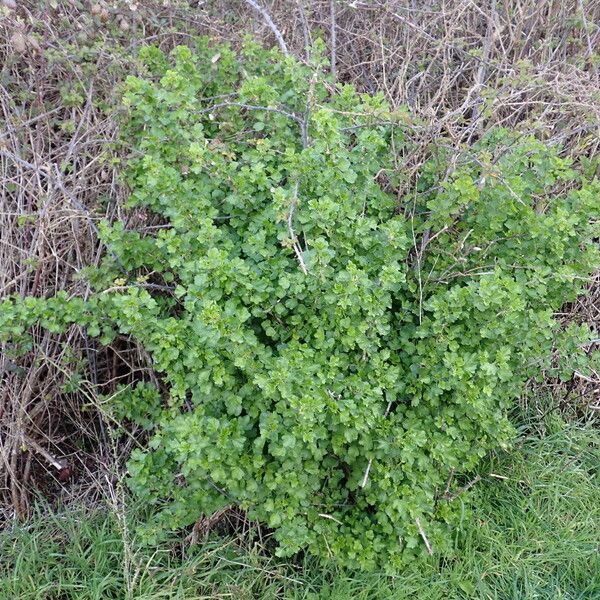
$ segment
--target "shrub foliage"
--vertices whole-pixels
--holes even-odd
[[[508,444],[514,434],[506,414],[526,381],[550,365],[551,350],[559,346],[573,355],[586,331],[574,328],[560,332],[553,312],[574,297],[597,262],[590,216],[598,207],[599,183],[582,181],[566,160],[534,139],[496,131],[475,143],[457,162],[446,160],[442,143],[415,181],[409,198],[392,193],[400,181],[405,189],[410,175],[398,165],[411,146],[407,114],[390,112],[381,97],[358,94],[352,87],[329,82],[317,57],[309,66],[248,43],[240,53],[200,41],[195,52],[180,46],[168,58],[155,48],[144,48],[145,76],[129,79],[124,97],[132,206],[141,206],[161,216],[165,225],[142,233],[126,230],[123,222],[104,223],[100,232],[109,250],[102,266],[88,275],[95,292],[88,298],[10,299],[1,304],[0,322],[3,340],[12,339],[12,352],[28,352],[27,328],[35,322],[56,331],[76,322],[107,345],[118,334],[133,335],[149,351],[169,393],[162,393],[145,381],[110,398],[118,417],[133,420],[151,432],[147,448],[130,456],[130,485],[137,495],[158,508],[147,535],[186,525],[231,503],[273,529],[280,555],[290,555],[302,549],[352,565],[398,567],[409,555],[446,546],[460,508],[451,474],[471,472],[488,451]]]

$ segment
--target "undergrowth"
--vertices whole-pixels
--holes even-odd
[[[132,506],[123,512],[110,505],[108,513],[86,508],[56,511],[40,502],[31,522],[9,525],[0,535],[0,597],[58,600],[96,598],[388,598],[593,599],[599,597],[598,433],[549,420],[544,440],[527,439],[519,450],[497,457],[478,469],[484,478],[455,500],[462,508],[447,554],[414,560],[395,577],[340,569],[327,560],[295,556],[285,563],[246,539],[212,538],[188,549],[172,536],[159,546],[146,547],[134,532],[148,514]],[[87,283],[72,275],[97,255],[95,218],[124,195],[119,178],[121,159],[114,154],[117,119],[115,90],[126,73],[138,71],[132,48],[158,39],[165,50],[200,33],[206,16],[196,5],[173,25],[173,13],[145,2],[140,10],[90,10],[86,3],[58,0],[47,10],[46,3],[20,3],[17,11],[0,8],[3,93],[0,98],[7,127],[0,142],[3,181],[7,192],[2,199],[2,248],[0,282],[3,292],[46,297],[62,288],[78,295]],[[270,3],[298,55],[305,42],[306,26],[325,25],[339,81],[352,81],[360,90],[381,90],[392,107],[409,101],[420,116],[421,147],[403,155],[407,165],[421,165],[431,142],[454,150],[447,155],[462,164],[471,151],[461,146],[501,123],[565,146],[560,156],[581,157],[581,167],[591,177],[598,172],[597,99],[597,53],[592,52],[597,34],[594,3],[564,2],[553,16],[556,3],[508,2],[499,22],[493,8],[448,1],[437,13],[411,8],[401,15],[390,15],[388,3],[333,3],[312,3],[300,22],[292,3]],[[59,394],[65,362],[53,356],[77,347],[72,335],[81,331],[87,355],[95,353],[96,340],[75,326],[67,334],[46,332],[34,338],[33,351],[21,357],[23,366],[2,374],[5,405],[0,408],[0,445],[19,460],[1,475],[12,480],[13,498],[1,506],[6,514],[27,514],[29,489],[48,493],[34,472],[46,469],[43,457],[37,462],[32,447],[37,440],[54,454],[72,456],[77,429],[87,429],[90,417],[73,426],[74,408]],[[129,383],[140,375],[120,346],[131,341],[122,333],[101,351],[115,348],[118,361],[97,356],[88,366],[84,377]],[[57,483],[74,504],[104,493],[105,476]],[[235,2],[221,10],[234,27],[226,33],[213,5],[208,29],[237,42],[243,37],[238,27],[256,29],[250,19],[230,17],[242,4]],[[114,403],[115,416],[129,416],[151,429],[153,416],[132,405]],[[588,307],[587,322],[597,321],[597,286],[577,302]],[[528,40],[539,35],[541,42],[519,44],[520,20],[534,15]],[[496,32],[501,40],[482,61],[475,49]],[[147,222],[143,207],[138,213],[140,231],[163,227],[160,215]],[[568,383],[570,391],[584,383],[594,392],[597,382],[586,375]],[[265,134],[259,119],[249,134],[259,140]],[[98,450],[98,463],[111,474],[104,452]],[[154,398],[152,388],[139,388],[140,397]],[[134,285],[153,284],[144,272]],[[407,58],[411,49],[403,42],[428,59]],[[104,362],[123,365],[107,374]],[[388,85],[389,73],[400,73],[391,89]],[[55,349],[46,341],[50,335],[59,340]],[[67,423],[66,435],[55,423]],[[571,320],[581,321],[570,306]],[[411,176],[401,186],[410,190]]]
[[[76,323],[105,346],[119,335],[132,335],[150,355],[164,386],[145,381],[121,388],[106,401],[118,421],[131,420],[152,432],[147,448],[131,455],[129,483],[139,499],[161,509],[144,530],[148,542],[232,504],[274,530],[278,556],[290,556],[302,550],[347,565],[394,570],[421,553],[445,549],[461,513],[455,498],[462,480],[490,450],[507,447],[514,435],[506,413],[523,391],[525,382],[551,366],[551,350],[560,350],[560,372],[569,377],[591,334],[583,327],[560,328],[553,314],[574,298],[598,263],[593,215],[599,188],[543,142],[499,128],[481,138],[461,161],[433,150],[407,197],[395,192],[409,176],[393,159],[411,149],[411,117],[404,111],[392,111],[381,95],[359,94],[351,85],[332,85],[318,45],[309,66],[249,41],[239,53],[200,38],[194,51],[180,45],[168,57],[155,47],[143,48],[144,77],[128,78],[124,98],[127,115],[123,130],[131,154],[127,170],[132,206],[145,208],[163,219],[165,225],[145,234],[127,229],[123,220],[98,227],[107,251],[101,266],[86,273],[95,292],[87,298],[60,291],[52,298],[14,297],[0,303],[0,341],[6,342],[8,358],[20,358],[32,349],[31,324],[57,334]]]
[[[185,547],[173,539],[151,549],[141,545],[131,533],[140,514],[139,510],[96,512],[53,512],[39,505],[35,519],[0,534],[0,597],[24,600],[96,600],[114,598],[133,600],[223,598],[362,600],[416,599],[423,600],[483,599],[488,600],[591,600],[600,596],[600,470],[600,434],[591,427],[568,425],[553,416],[546,420],[544,438],[524,437],[518,449],[495,457],[482,466],[482,477],[465,509],[473,511],[473,520],[465,520],[455,531],[453,552],[445,557],[428,557],[414,561],[395,577],[338,568],[330,562],[305,557],[284,563],[269,556],[264,549],[245,540],[213,536],[194,547]]]

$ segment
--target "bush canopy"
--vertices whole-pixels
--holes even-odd
[[[411,151],[410,129],[418,126],[406,111],[390,111],[382,97],[359,94],[349,85],[334,84],[326,74],[317,48],[309,66],[248,42],[240,52],[201,40],[194,51],[179,46],[168,57],[152,46],[142,50],[146,74],[128,79],[124,98],[131,204],[160,216],[162,227],[128,231],[123,222],[103,223],[99,231],[108,249],[102,266],[88,273],[93,292],[87,299],[71,297],[9,299],[0,304],[0,330],[16,354],[28,351],[32,323],[58,331],[76,322],[106,345],[117,335],[131,335],[149,352],[165,386],[161,391],[145,380],[111,394],[108,404],[119,419],[135,421],[148,431],[148,447],[133,452],[129,463],[130,485],[136,495],[158,509],[145,531],[149,539],[233,504],[273,530],[280,555],[290,555],[303,549],[356,567],[395,569],[414,554],[445,548],[461,513],[460,489],[486,452],[509,445],[514,434],[507,415],[527,380],[549,367],[553,348],[574,358],[587,331],[574,326],[562,331],[553,315],[565,302],[573,300],[599,259],[591,239],[598,234],[588,215],[597,212],[600,184],[584,180],[558,152],[534,139],[496,128],[451,161],[442,140],[432,146],[430,159],[415,175],[402,162]]]

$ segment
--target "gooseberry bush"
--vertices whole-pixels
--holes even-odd
[[[118,334],[134,336],[151,355],[168,395],[143,380],[110,396],[115,416],[139,423],[149,433],[147,448],[133,452],[128,465],[131,490],[156,511],[145,532],[150,539],[232,504],[273,530],[280,556],[303,550],[353,566],[394,569],[415,554],[447,548],[461,511],[460,488],[486,452],[509,445],[515,433],[507,416],[527,381],[550,367],[551,351],[559,349],[573,358],[587,333],[581,328],[560,329],[552,314],[576,295],[599,260],[593,243],[600,185],[582,179],[567,161],[535,139],[496,129],[451,163],[443,150],[435,150],[412,184],[401,158],[412,150],[410,115],[389,109],[382,97],[359,94],[349,85],[332,84],[317,56],[309,66],[249,43],[239,52],[201,40],[195,50],[179,46],[168,57],[155,48],[143,49],[144,76],[128,78],[124,99],[131,205],[159,214],[164,225],[144,232],[127,231],[123,222],[103,223],[99,231],[108,250],[102,266],[88,274],[94,291],[89,298],[8,299],[0,306],[2,335],[16,353],[28,351],[27,327],[36,322],[56,332],[76,322],[106,345]],[[409,195],[394,192],[412,186]]]

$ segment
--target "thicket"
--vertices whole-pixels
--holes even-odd
[[[553,313],[575,297],[599,260],[593,241],[600,185],[579,175],[567,160],[535,139],[497,129],[483,136],[456,161],[438,147],[414,180],[397,165],[396,158],[411,151],[411,116],[402,111],[390,111],[382,97],[359,94],[350,86],[331,83],[316,47],[310,65],[248,43],[241,53],[203,41],[195,51],[179,46],[169,58],[153,47],[142,51],[148,75],[127,80],[125,138],[132,150],[127,173],[132,205],[160,215],[164,223],[141,233],[126,230],[123,222],[104,223],[99,232],[108,250],[102,265],[86,273],[95,291],[90,297],[14,298],[0,304],[0,334],[17,356],[31,346],[27,330],[34,322],[56,332],[75,322],[106,345],[119,333],[134,336],[150,354],[165,386],[160,389],[143,380],[106,399],[117,417],[137,422],[149,431],[148,449],[134,452],[129,463],[130,486],[139,498],[158,507],[156,520],[145,529],[148,539],[232,504],[273,529],[281,556],[305,550],[349,564],[394,569],[413,554],[445,547],[461,510],[460,496],[468,474],[488,451],[509,445],[514,432],[506,415],[527,380],[552,367],[552,351],[576,360],[589,333],[583,328],[559,329]],[[397,197],[394,189],[413,188],[409,197]]]

